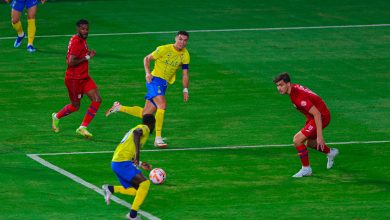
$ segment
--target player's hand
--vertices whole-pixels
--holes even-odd
[[[150,73],[146,73],[145,77],[147,82],[147,83],[151,83],[152,79],[153,79],[153,75]]]
[[[318,151],[319,150],[321,149],[321,151],[323,151],[325,146],[325,145],[323,137],[318,136],[317,139],[317,146],[316,146]]]
[[[183,92],[183,96],[184,102],[188,102],[189,98],[189,96],[188,92]]]
[[[92,51],[88,51],[87,55],[91,56],[89,57],[92,58],[96,55],[96,51],[94,50],[90,50]]]
[[[41,0],[41,2],[43,5],[46,1],[47,0]]]
[[[150,171],[152,170],[152,166],[149,164],[145,162],[142,162],[141,164],[141,168],[145,170]]]

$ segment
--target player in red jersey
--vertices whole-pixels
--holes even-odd
[[[55,132],[59,132],[59,119],[72,113],[78,110],[80,106],[80,101],[85,93],[91,101],[91,103],[83,120],[80,127],[76,131],[76,133],[88,138],[92,137],[92,133],[88,132],[87,127],[97,112],[102,101],[97,87],[95,83],[89,75],[88,70],[88,61],[94,57],[96,53],[94,50],[89,50],[86,39],[87,39],[89,30],[89,24],[87,20],[81,19],[76,24],[78,34],[74,35],[70,40],[66,60],[68,66],[66,72],[65,79],[65,83],[67,87],[69,96],[71,103],[65,106],[58,112],[52,114],[52,127]]]
[[[275,77],[273,81],[274,81],[280,94],[288,94],[295,108],[306,116],[306,125],[297,133],[296,133],[293,139],[294,144],[302,163],[302,169],[292,177],[298,177],[310,176],[312,172],[309,161],[308,152],[306,145],[326,154],[328,159],[327,165],[327,169],[331,169],[334,163],[334,159],[338,154],[338,149],[334,148],[330,149],[325,143],[323,136],[323,128],[327,127],[330,121],[330,113],[327,107],[321,98],[316,94],[307,88],[297,84],[291,84],[290,76],[286,73],[282,73]]]

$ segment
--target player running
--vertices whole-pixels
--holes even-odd
[[[114,193],[119,193],[127,195],[135,196],[130,212],[126,215],[126,219],[133,220],[139,219],[137,213],[147,195],[149,190],[150,182],[142,173],[138,168],[140,166],[144,169],[150,171],[152,167],[148,164],[140,161],[140,150],[148,139],[149,134],[153,132],[155,125],[155,117],[151,114],[144,114],[142,124],[138,125],[130,130],[124,137],[116,149],[113,156],[111,166],[121,185],[116,186],[105,184],[102,187],[104,194],[105,201],[109,206],[111,195]]]
[[[25,7],[27,10],[28,21],[27,19],[28,26],[27,30],[28,34],[28,40],[27,51],[31,53],[35,52],[36,48],[32,45],[35,38],[36,28],[35,22],[35,18],[37,10],[38,0],[13,0],[11,4],[12,9],[11,14],[12,25],[18,35],[14,43],[14,47],[16,48],[20,46],[23,39],[27,36],[23,30],[22,25],[20,19],[21,15]],[[41,3],[44,4],[47,0],[41,0]],[[10,0],[5,0],[6,2],[10,2]]]
[[[156,121],[156,132],[154,145],[157,147],[163,148],[167,147],[167,144],[162,137],[162,129],[166,105],[165,93],[169,84],[173,84],[175,82],[177,69],[178,70],[181,66],[182,72],[183,98],[185,103],[188,101],[189,97],[188,93],[189,79],[188,73],[190,60],[190,56],[186,47],[189,37],[188,31],[179,31],[176,35],[174,44],[169,44],[157,47],[155,51],[148,55],[144,59],[144,64],[147,93],[145,97],[146,102],[144,108],[137,106],[127,107],[129,106],[122,106],[119,102],[115,102],[113,106],[106,112],[106,116],[118,111],[127,113],[137,117],[142,118],[142,115],[155,113]],[[152,60],[155,61],[153,71],[150,71],[150,64]]]
[[[301,178],[299,177],[310,176],[312,173],[312,169],[310,166],[308,152],[306,145],[326,154],[328,159],[327,165],[327,169],[331,169],[334,163],[334,159],[339,153],[338,149],[334,148],[331,149],[325,144],[323,136],[323,128],[327,127],[331,119],[329,110],[321,98],[316,94],[307,88],[297,84],[290,84],[290,76],[286,73],[282,73],[275,77],[273,81],[275,83],[280,94],[288,94],[295,108],[306,116],[306,125],[294,136],[293,141],[296,148],[302,164],[302,168],[292,177]]]
[[[59,119],[79,110],[81,99],[85,93],[91,101],[91,103],[79,128],[77,128],[76,133],[87,138],[94,136],[86,129],[98,110],[102,101],[97,87],[95,83],[88,73],[88,63],[97,53],[93,50],[89,50],[86,39],[87,39],[89,30],[89,24],[87,20],[81,19],[76,24],[78,34],[74,35],[70,40],[66,60],[68,66],[65,75],[65,82],[71,103],[65,106],[58,112],[52,114],[52,128],[55,132],[59,132]]]

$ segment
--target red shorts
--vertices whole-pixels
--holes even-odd
[[[307,138],[311,139],[315,139],[317,136],[316,126],[314,118],[312,118],[306,121],[306,125],[301,129],[301,131]],[[323,115],[322,118],[322,128],[328,127],[327,126],[330,122],[330,115]]]
[[[68,90],[68,94],[71,101],[74,102],[80,102],[84,94],[93,89],[96,89],[97,87],[94,81],[89,77],[90,78],[82,79],[71,79],[65,78],[65,83]]]

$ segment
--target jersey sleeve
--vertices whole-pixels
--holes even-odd
[[[155,51],[152,52],[152,56],[154,60],[155,58],[155,60],[161,57],[165,54],[166,50],[163,46],[158,46],[160,47],[157,47]]]
[[[69,52],[69,54],[77,57],[81,57],[81,54],[83,49],[83,45],[77,40],[73,40],[70,45]]]
[[[190,56],[187,50],[186,51],[184,54],[182,62],[182,68],[183,70],[186,69],[188,70],[189,69],[190,57]]]

